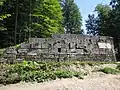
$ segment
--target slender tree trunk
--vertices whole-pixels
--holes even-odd
[[[16,12],[15,25],[15,32],[14,36],[15,34],[15,40],[14,38],[15,42],[14,42],[16,45],[16,35],[18,22],[18,0],[16,0]]]
[[[31,38],[31,4],[32,4],[31,0],[29,0],[29,38]]]

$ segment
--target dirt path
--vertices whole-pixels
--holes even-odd
[[[120,75],[103,75],[99,76],[101,75],[92,74],[92,75],[86,77],[85,79],[81,80],[76,78],[68,79],[57,80],[44,83],[39,84],[37,83],[33,84],[27,83],[21,83],[13,85],[3,86],[0,87],[0,90],[120,90]]]

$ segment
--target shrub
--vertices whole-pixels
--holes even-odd
[[[57,70],[59,71],[55,71],[55,75],[59,78],[72,78],[74,74],[75,73],[65,70]]]
[[[0,83],[3,84],[8,84],[17,83],[21,81],[30,82],[39,82],[37,83],[51,80],[55,80],[57,78],[72,78],[74,76],[79,78],[82,79],[81,75],[83,75],[83,73],[72,71],[65,70],[61,70],[61,68],[60,67],[64,65],[64,66],[68,65],[66,66],[70,65],[70,63],[66,64],[68,63],[59,63],[61,62],[55,63],[48,63],[44,62],[40,63],[23,61],[22,63],[19,63],[11,65],[1,65],[0,68]]]
[[[17,83],[21,81],[20,76],[19,74],[15,73],[9,73],[9,71],[7,72],[1,72],[0,75],[0,84],[5,84],[3,85],[8,84],[10,84]]]
[[[79,72],[74,72],[74,76],[80,79],[84,79],[83,78],[82,76],[87,74]]]
[[[31,82],[39,82],[37,83],[51,80],[55,80],[56,78],[56,77],[53,73],[41,71],[34,71],[30,72],[31,71],[27,72],[22,75],[21,76],[22,81]]]
[[[101,71],[107,74],[119,74],[120,72],[119,70],[108,67],[105,68],[100,70]]]
[[[117,69],[120,70],[120,64],[118,64]]]
[[[93,65],[94,67],[94,63],[92,62],[88,62],[88,65],[92,67]]]
[[[0,58],[2,56],[4,51],[6,50],[4,49],[0,49]]]

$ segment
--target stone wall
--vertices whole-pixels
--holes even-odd
[[[81,35],[71,34],[58,34],[54,35],[53,34],[52,38],[30,38],[29,41],[21,44],[20,47],[16,48],[16,50],[13,50],[14,54],[12,53],[10,54],[14,55],[14,59],[15,57],[17,61],[20,61],[26,59],[26,60],[43,61],[64,61],[77,60],[86,61],[84,60],[102,61],[116,61],[114,49],[113,39],[112,37],[102,36],[98,37],[94,36]],[[6,51],[6,53],[10,52],[11,51]]]

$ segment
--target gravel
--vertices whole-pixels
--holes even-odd
[[[107,75],[103,73],[93,73],[90,75],[86,76],[83,80],[79,79],[78,79],[74,77],[70,79],[64,79],[52,81],[41,83],[27,83],[23,82],[16,84],[4,86],[1,85],[0,88],[0,90],[120,90],[120,75]]]

